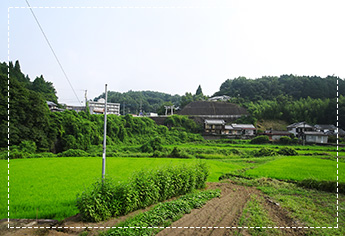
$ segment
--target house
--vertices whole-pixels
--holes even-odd
[[[285,131],[278,131],[272,130],[268,130],[262,135],[264,135],[268,136],[270,140],[275,141],[279,141],[281,137],[289,137],[293,134],[291,132]]]
[[[256,128],[251,124],[233,124],[229,125],[225,125],[224,127],[223,134],[227,134],[233,136],[255,136],[256,134]]]
[[[84,106],[80,106],[66,105],[66,110],[73,110],[77,112],[81,112],[82,111],[86,112],[86,107]]]
[[[308,131],[304,132],[305,141],[308,143],[327,143],[328,141],[328,136],[325,134],[321,132],[315,131]]]
[[[65,110],[63,109],[58,108],[57,104],[54,104],[56,103],[50,101],[46,101],[47,104],[50,111],[53,112],[61,112]]]
[[[206,133],[215,134],[222,134],[222,131],[225,124],[225,121],[223,120],[210,120],[206,119],[204,123],[204,129]]]
[[[318,124],[314,126],[315,130],[319,132],[327,133],[331,133],[336,134],[337,132],[337,127],[333,125]]]
[[[90,101],[88,102],[89,108],[91,114],[104,114],[105,106],[105,99],[103,98],[101,98],[97,101]],[[118,103],[111,103],[107,102],[107,114],[111,114],[120,115],[120,104]]]
[[[224,127],[224,131],[223,129],[222,134],[224,134],[232,136],[238,136],[242,135],[242,130],[239,128],[235,128],[231,125],[225,125]]]
[[[292,133],[297,137],[299,137],[302,133],[312,131],[314,130],[314,127],[310,125],[305,122],[299,122],[297,123],[292,124],[288,126],[287,125],[287,130],[291,133]]]

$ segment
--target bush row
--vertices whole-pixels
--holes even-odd
[[[258,150],[253,151],[253,155],[256,157],[271,156],[279,155],[290,156],[294,156],[298,154],[296,150],[293,148],[288,147],[284,147],[280,149],[277,151],[273,149],[265,147]]]
[[[163,201],[175,196],[177,196],[192,192],[195,189],[204,188],[209,173],[205,163],[199,162],[191,166],[168,167],[153,171],[143,171],[135,172],[127,183],[119,183],[115,184],[113,180],[107,179],[96,182],[93,186],[77,196],[77,207],[84,221],[89,221],[96,222],[108,219],[113,216],[124,215],[135,210],[149,206],[155,203]]]
[[[220,190],[210,190],[206,191],[195,193],[185,195],[176,200],[169,202],[164,203],[160,203],[151,210],[137,215],[136,216],[117,225],[117,227],[121,227],[121,228],[112,229],[105,233],[101,233],[100,235],[105,236],[115,236],[120,235],[124,236],[137,235],[154,235],[161,229],[153,228],[154,227],[162,226],[166,227],[183,216],[185,213],[190,213],[192,209],[200,208],[209,200],[216,197],[220,197]],[[127,227],[129,228],[124,229],[122,227]]]

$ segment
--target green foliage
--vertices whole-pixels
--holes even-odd
[[[164,103],[168,103],[176,106],[179,106],[181,96],[177,95],[170,95],[165,93],[149,91],[130,91],[123,93],[116,92],[112,91],[108,91],[108,101],[115,103],[120,103],[122,110],[121,115],[132,114],[139,114],[141,108],[144,114],[150,112],[154,112],[158,113],[160,109]],[[94,99],[96,100],[106,97],[103,94],[101,95]],[[165,108],[163,112],[165,113]]]
[[[256,151],[254,151],[254,156],[257,157],[269,156],[273,156],[277,155],[277,152],[275,150],[265,147],[263,148],[262,148]]]
[[[243,77],[239,77],[232,80],[228,79],[220,86],[220,90],[213,95],[227,95],[231,97],[240,97],[251,101],[264,100],[273,100],[280,95],[289,96],[295,99],[305,98],[309,97],[314,98],[319,98],[323,99],[336,97],[336,81],[339,79],[339,86],[345,90],[345,82],[339,78],[334,76],[327,76],[325,79],[317,76],[306,76],[286,75],[282,75],[279,77],[274,77],[264,76],[254,80]]]
[[[105,179],[104,181],[99,181],[93,184],[93,187],[89,189],[82,193],[80,197],[77,197],[76,204],[84,221],[94,221],[96,222],[108,219],[111,215],[111,211],[112,207],[111,203],[114,194],[116,194],[113,182],[109,179]]]
[[[297,151],[293,148],[289,147],[285,147],[281,148],[278,152],[278,154],[286,156],[294,156],[298,155]]]
[[[292,139],[290,137],[286,136],[282,136],[279,140],[279,144],[280,143],[284,145],[287,145],[292,143]]]
[[[152,227],[164,226],[165,227],[169,226],[172,222],[177,220],[183,216],[183,214],[190,213],[192,209],[200,208],[209,200],[216,197],[220,197],[220,190],[208,190],[203,192],[192,193],[185,195],[173,201],[162,203],[160,203],[152,209],[146,212],[141,213],[132,218],[120,223],[115,227],[122,227],[118,228],[112,229],[105,233],[100,234],[104,236],[127,235],[155,235],[159,230]],[[143,227],[151,226],[151,228],[143,228]],[[126,226],[126,229],[122,228]]]
[[[196,95],[195,93],[196,96],[200,95],[204,95],[203,94],[202,90],[201,85],[199,85],[196,91]]]
[[[92,188],[86,190],[77,197],[77,206],[82,216],[83,220],[88,221],[99,221],[104,220],[112,216],[116,216],[126,214],[132,211],[149,206],[155,203],[163,201],[172,197],[181,195],[192,192],[193,190],[205,187],[206,180],[209,173],[205,163],[200,163],[190,166],[169,167],[150,172],[144,171],[140,171],[133,174],[128,183],[115,184],[110,179],[102,183],[101,181],[95,183]]]
[[[196,124],[193,120],[188,118],[188,117],[180,115],[173,115],[168,117],[167,117],[164,122],[165,125],[169,127],[179,127],[184,128],[187,132],[191,132],[195,133],[204,131],[203,130],[203,127],[200,125]],[[186,141],[185,139],[184,141]]]
[[[57,104],[58,101],[57,100],[56,91],[52,83],[50,82],[45,81],[42,75],[40,77],[36,77],[36,78],[32,83],[30,89],[31,87],[31,90],[35,91],[41,94],[46,101],[51,101]]]
[[[169,157],[176,158],[194,158],[194,156],[179,148],[178,147],[174,147],[170,154],[169,153]]]
[[[22,141],[19,146],[20,151],[25,152],[30,154],[35,153],[37,149],[36,144],[36,143],[30,140],[26,141]]]
[[[88,157],[89,155],[88,153],[82,150],[78,149],[70,149],[68,150],[58,154],[59,157]]]
[[[162,151],[163,149],[162,142],[160,138],[158,137],[154,137],[156,138],[152,139],[141,146],[140,149],[142,152],[151,153],[155,151]]]
[[[252,144],[261,144],[268,143],[269,141],[269,137],[264,135],[260,136],[258,136],[254,138],[249,142]]]

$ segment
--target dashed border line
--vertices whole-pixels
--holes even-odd
[[[337,202],[336,207],[337,209],[336,216],[337,225],[334,227],[272,227],[247,227],[243,226],[223,227],[218,227],[214,226],[210,227],[194,227],[190,226],[186,227],[91,227],[87,226],[75,227],[24,227],[11,227],[10,224],[10,175],[10,119],[10,72],[8,66],[7,75],[7,103],[8,112],[7,110],[8,128],[8,135],[7,133],[8,141],[8,194],[7,198],[8,202],[8,228],[11,229],[117,229],[130,229],[134,228],[141,229],[151,229],[149,228],[158,229],[250,229],[261,229],[259,228],[266,229],[320,229],[339,229],[339,187],[338,189],[339,179],[338,172],[339,166],[338,162],[339,158],[339,128],[338,130],[339,122],[339,79],[337,79],[337,103],[336,101],[337,109],[337,115],[336,117],[337,123],[337,187],[336,194],[337,198],[336,202]],[[9,7],[8,10],[8,64],[9,66],[10,59],[10,9],[77,9],[208,9],[212,8],[216,9],[221,7],[197,7],[193,6],[187,7],[180,6],[174,7],[161,7],[151,6],[143,7],[127,6],[115,7],[112,6],[108,7]]]

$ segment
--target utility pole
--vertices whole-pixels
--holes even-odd
[[[104,135],[103,146],[103,150],[102,167],[102,183],[104,180],[105,176],[105,172],[106,156],[106,134],[107,118],[107,84],[105,84],[105,101],[104,118]]]
[[[88,107],[87,100],[87,90],[85,90],[85,112],[87,112],[87,105]]]
[[[142,114],[142,100],[140,100],[140,109],[139,116],[143,115]]]

